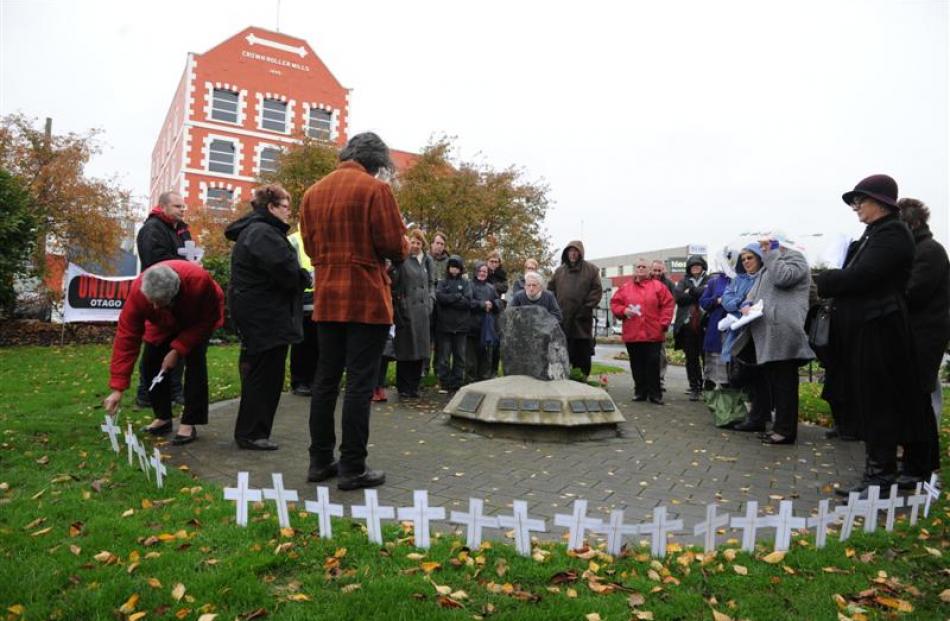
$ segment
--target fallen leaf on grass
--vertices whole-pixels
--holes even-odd
[[[447,608],[462,608],[463,604],[453,599],[447,595],[442,595],[437,598],[437,602],[440,607]]]
[[[413,552],[406,555],[406,558],[413,561],[419,561],[425,558],[425,555],[423,554]]]
[[[875,596],[873,600],[884,606],[898,610],[900,612],[913,612],[914,608],[909,602],[900,599],[884,596]]]
[[[420,566],[424,573],[429,574],[436,570],[441,568],[441,564],[437,562],[433,561],[426,562],[421,562]]]
[[[7,608],[7,610],[11,616],[16,617],[22,616],[26,611],[25,607],[20,604],[15,604]]]
[[[27,524],[22,528],[25,530],[31,530],[42,524],[46,521],[46,517],[39,517]]]
[[[148,613],[141,611],[133,614],[128,617],[127,621],[138,621],[146,617]]]
[[[69,547],[70,552],[75,555],[78,556],[81,552],[81,548],[75,544],[71,544]]]
[[[52,531],[52,527],[47,527],[45,528],[37,531],[31,534],[31,537],[36,537],[45,535]]]
[[[498,577],[502,577],[506,574],[507,570],[507,561],[503,558],[499,558],[496,563],[495,568],[496,573]]]
[[[137,593],[133,593],[126,601],[126,602],[119,607],[119,612],[125,615],[129,615],[134,612],[135,609],[139,600],[139,596]]]
[[[638,610],[633,612],[634,618],[640,621],[653,621],[654,617],[653,612],[649,611],[644,611]]]
[[[295,534],[295,530],[290,527],[284,527],[286,528],[281,528],[279,532],[282,537],[288,538],[292,538]]]
[[[177,583],[173,588],[171,592],[172,597],[177,601],[180,601],[185,594],[186,588],[183,583]]]
[[[452,592],[449,596],[453,599],[459,601],[463,601],[468,599],[468,594],[464,591],[459,590]]]
[[[577,598],[578,595],[576,590],[572,588],[567,588],[565,592],[566,597],[571,598]]]
[[[942,556],[942,552],[938,549],[930,547],[924,546],[924,549],[930,554],[936,557],[941,558]]]
[[[733,621],[731,617],[724,613],[712,609],[714,621]]]
[[[115,555],[108,551],[102,551],[92,557],[98,562],[106,564],[112,564],[117,563],[118,559]]]
[[[157,578],[151,577],[146,580],[147,585],[153,588],[157,589],[162,587],[162,584]]]
[[[585,615],[585,617],[586,621],[602,621],[602,620],[601,616],[597,613],[590,613]]]
[[[782,551],[773,551],[773,552],[764,556],[761,560],[767,563],[772,564],[776,564],[782,561],[786,557],[786,552]]]
[[[76,521],[69,526],[68,532],[70,537],[76,537],[80,536],[83,532],[84,528],[84,523],[80,521]]]
[[[576,581],[578,577],[576,572],[572,570],[561,572],[557,573],[551,577],[550,582],[553,584],[559,584],[572,582]]]
[[[352,592],[361,588],[361,583],[354,583],[350,584],[341,587],[341,593],[347,594]]]
[[[645,597],[641,594],[637,592],[633,592],[628,598],[628,605],[632,608],[641,606],[645,604]]]
[[[286,598],[290,601],[300,602],[311,601],[311,598],[307,595],[303,593],[293,593]]]
[[[733,569],[735,573],[744,576],[748,575],[748,570],[745,566],[741,565],[732,565]]]
[[[198,621],[214,621],[218,615],[215,613],[206,613],[201,615],[198,619]]]
[[[835,567],[822,567],[822,571],[826,573],[830,573],[845,574],[849,573],[848,571]]]

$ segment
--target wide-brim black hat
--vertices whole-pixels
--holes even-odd
[[[846,204],[851,205],[854,198],[858,195],[864,195],[890,207],[897,209],[898,186],[896,182],[892,177],[882,174],[870,176],[862,180],[856,185],[852,191],[847,192],[842,195],[842,199]]]

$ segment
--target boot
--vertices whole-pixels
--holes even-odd
[[[850,492],[859,492],[861,499],[867,499],[867,490],[870,486],[877,485],[880,489],[880,498],[888,498],[891,485],[897,482],[897,473],[896,462],[886,463],[879,461],[868,455],[866,458],[865,471],[860,483],[847,489],[842,488],[836,489],[836,494],[843,496],[848,496]]]

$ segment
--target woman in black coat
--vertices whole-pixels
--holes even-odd
[[[485,262],[477,261],[474,268],[474,279],[471,284],[472,298],[470,309],[469,329],[466,346],[466,384],[489,379],[492,373],[492,353],[497,344],[484,341],[486,322],[490,322],[493,332],[495,324],[494,319],[500,311],[500,299],[496,289],[489,280],[489,268]]]
[[[224,235],[236,243],[231,256],[231,277],[229,289],[229,308],[241,340],[239,363],[241,382],[241,399],[234,434],[238,447],[254,450],[275,450],[279,447],[269,439],[284,380],[285,362],[289,345],[302,341],[302,292],[310,283],[309,273],[300,267],[296,252],[287,238],[291,211],[289,194],[279,185],[267,185],[255,190],[251,213],[229,225]]]
[[[837,490],[846,495],[849,490],[865,493],[868,486],[879,485],[884,498],[897,478],[897,445],[904,446],[902,482],[909,484],[926,476],[939,465],[935,459],[936,426],[918,379],[904,296],[914,256],[914,242],[909,230],[897,216],[897,183],[886,175],[875,175],[861,181],[854,190],[843,195],[844,203],[851,205],[866,229],[861,238],[850,246],[843,269],[827,270],[816,277],[819,297],[833,298],[830,353],[840,372],[835,378],[848,409],[857,419],[858,432],[866,447],[865,471],[861,482],[855,488]]]

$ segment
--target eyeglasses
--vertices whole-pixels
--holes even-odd
[[[739,258],[743,261],[752,261],[756,259],[755,255],[744,255]]]
[[[862,195],[858,195],[851,200],[851,206],[855,209],[860,208],[868,199],[868,197]]]

